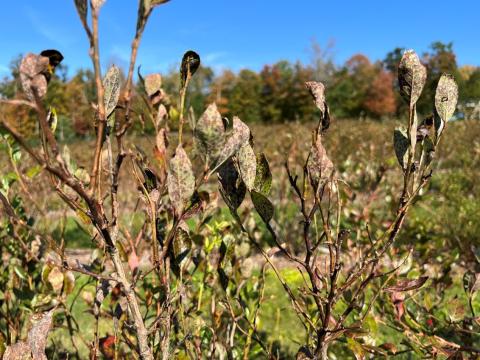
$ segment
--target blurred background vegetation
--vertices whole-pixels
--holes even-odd
[[[259,72],[246,69],[234,72],[227,69],[216,74],[212,68],[202,67],[191,84],[189,103],[195,114],[200,115],[208,104],[215,101],[222,115],[230,118],[235,114],[248,123],[262,123],[309,122],[316,118],[316,109],[311,106],[311,99],[303,84],[310,80],[322,81],[327,87],[327,99],[334,117],[338,119],[369,119],[382,120],[396,118],[406,111],[396,89],[396,68],[404,49],[396,48],[387,54],[383,61],[372,62],[364,54],[355,54],[343,64],[335,63],[333,46],[322,48],[313,41],[310,63],[282,61],[264,66]],[[460,88],[457,118],[480,119],[480,67],[466,65],[458,67],[452,43],[433,42],[421,59],[427,67],[429,76],[422,97],[417,105],[419,113],[425,115],[431,112],[436,83],[443,72],[453,74]],[[60,65],[54,80],[50,84],[47,102],[54,106],[62,120],[59,124],[60,136],[67,140],[76,136],[85,136],[92,132],[91,104],[96,98],[93,73],[88,69],[81,69],[69,77],[66,65]],[[35,131],[30,110],[0,104],[0,110],[27,136]],[[5,77],[0,83],[0,96],[5,99],[21,98],[18,68],[21,55],[11,61],[11,76]],[[176,67],[163,75],[163,89],[173,100],[177,98],[179,79]],[[147,123],[140,130],[153,131],[152,126]],[[178,111],[178,105],[173,103],[172,107]]]

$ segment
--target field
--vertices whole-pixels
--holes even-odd
[[[449,323],[468,311],[468,299],[463,290],[462,279],[464,273],[474,262],[480,247],[480,225],[477,219],[480,214],[480,187],[477,180],[480,175],[480,127],[477,121],[459,121],[448,124],[441,152],[436,154],[437,162],[430,187],[418,199],[395,245],[394,253],[405,253],[405,249],[414,246],[410,276],[421,273],[432,280],[444,283],[441,297],[431,288],[422,289],[411,301],[431,309],[430,313],[443,327],[434,330],[448,339],[456,339],[460,336],[442,322]],[[339,120],[333,122],[325,138],[325,146],[341,178],[347,185],[349,190],[345,208],[345,225],[360,237],[363,230],[354,228],[352,224],[372,224],[377,233],[388,227],[401,184],[399,171],[394,154],[391,133],[401,120],[384,122],[368,121]],[[288,247],[298,254],[301,250],[299,232],[298,203],[294,201],[286,179],[285,160],[306,159],[311,131],[315,124],[290,123],[282,125],[254,125],[252,129],[256,149],[265,152],[273,173],[272,201],[277,205],[274,221]],[[268,346],[282,358],[292,358],[305,339],[305,330],[293,311],[289,300],[271,269],[266,271],[265,292],[259,307],[257,331]],[[37,228],[52,234],[58,243],[65,242],[70,263],[88,262],[95,247],[91,239],[91,229],[83,223],[56,198],[47,198],[46,175],[39,175],[31,183],[33,200],[43,208],[48,204],[48,212]],[[88,307],[88,303],[95,295],[95,283],[82,276],[77,279],[75,289],[66,301],[82,330],[82,341],[76,340],[81,358],[87,355],[86,343],[93,340],[95,319]],[[130,189],[121,194],[121,231],[133,235],[140,231],[146,216],[143,207],[136,202],[136,189],[130,162],[120,175],[120,186]],[[369,317],[370,333],[366,342],[371,346],[393,344],[400,350],[405,337],[377,316],[384,310],[378,306]],[[275,261],[289,285],[298,292],[303,286],[302,277],[294,265],[280,256]],[[93,145],[91,141],[79,139],[67,146],[79,166],[90,163],[88,148]],[[245,286],[257,286],[265,260],[255,249],[247,250],[252,261],[252,275]],[[127,144],[137,144],[147,153],[153,149],[154,138],[148,135],[138,135],[127,139]],[[53,332],[52,343],[67,351],[73,351],[72,345],[62,340],[68,330],[59,328]],[[352,357],[352,342],[345,345],[337,344],[332,350],[338,360]],[[259,242],[269,248],[269,233],[262,227],[254,227],[254,233]],[[208,224],[218,224],[232,219],[225,211],[216,211]],[[111,320],[107,315],[99,324],[101,338],[111,334]],[[143,269],[151,267],[150,252],[146,249],[141,261]],[[249,222],[253,209],[248,202],[240,211]],[[473,347],[480,344],[478,333],[470,340]],[[477,298],[472,305],[476,312],[480,311],[480,302]],[[105,300],[105,313],[116,302]],[[204,303],[209,304],[209,297],[216,292],[206,291]],[[20,172],[31,167],[28,161],[21,164]],[[205,187],[214,189],[216,180],[212,179]],[[2,157],[3,168],[8,166],[6,157]],[[404,358],[411,358],[407,350]]]

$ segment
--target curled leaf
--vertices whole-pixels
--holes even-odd
[[[27,97],[31,100],[35,99],[33,92],[34,90],[41,99],[46,95],[47,89],[47,79],[46,74],[50,74],[50,65],[49,58],[29,53],[22,59],[19,69],[21,85]]]
[[[333,174],[334,168],[333,164],[327,155],[325,148],[323,146],[320,135],[318,135],[315,142],[312,146],[308,160],[307,167],[311,182],[313,187],[316,189],[321,180],[329,178]]]
[[[170,161],[167,179],[168,194],[177,215],[180,215],[183,211],[186,203],[193,195],[195,188],[195,179],[192,168],[192,165],[185,151],[181,145],[179,145],[176,150],[174,157]]]
[[[156,73],[154,74],[150,74],[145,77],[144,82],[145,89],[148,96],[151,97],[161,90],[162,82],[162,78],[160,74]]]
[[[200,65],[200,56],[195,52],[189,49],[184,55],[182,59],[181,67],[180,71],[181,77],[181,86],[184,87],[187,80],[196,72]]]
[[[401,96],[410,104],[414,106],[421,94],[426,81],[427,74],[425,66],[421,63],[417,54],[412,50],[407,50],[402,57],[398,69],[398,77]]]
[[[58,50],[52,49],[47,49],[49,50],[45,50],[40,53],[40,56],[47,57],[49,60],[49,64],[51,67],[51,72],[53,72],[53,69],[59,65],[63,60],[64,58],[62,54]]]
[[[320,82],[310,81],[305,83],[306,86],[310,93],[314,99],[315,104],[319,109],[321,111],[322,115],[325,114],[325,86]]]
[[[418,289],[422,287],[428,279],[428,276],[423,276],[416,279],[409,279],[399,280],[395,285],[388,287],[384,289],[385,291],[394,293],[399,292],[409,291]]]
[[[435,107],[438,114],[443,122],[448,122],[451,117],[455,111],[458,99],[458,87],[456,82],[453,76],[449,74],[442,74],[439,81],[436,89],[435,98]]]
[[[121,86],[120,81],[120,70],[116,65],[112,65],[103,79],[104,93],[105,116],[109,117],[114,110],[117,105],[119,99]]]

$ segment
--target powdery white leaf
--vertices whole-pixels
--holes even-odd
[[[247,188],[250,192],[253,189],[256,175],[256,156],[253,149],[249,143],[247,143],[240,148],[237,154],[237,159],[241,177]]]
[[[445,122],[449,121],[455,111],[458,99],[458,87],[456,82],[453,76],[449,74],[442,74],[439,81],[436,89],[435,98],[435,107],[437,112],[441,119]]]
[[[417,54],[412,50],[407,50],[402,57],[398,69],[398,77],[401,96],[411,105],[416,103],[421,94],[426,81],[427,76],[426,67],[421,63]]]
[[[177,215],[179,215],[183,212],[185,204],[193,195],[195,188],[195,179],[191,163],[185,151],[181,145],[179,145],[176,150],[174,157],[170,161],[167,179],[168,194]]]
[[[109,117],[114,110],[117,105],[119,99],[121,87],[120,78],[120,70],[116,65],[112,65],[103,79],[104,93],[105,116]]]
[[[310,93],[314,99],[315,104],[321,112],[322,114],[322,117],[324,113],[325,115],[325,86],[320,82],[310,81],[305,83],[306,86]]]
[[[214,162],[219,156],[222,151],[225,139],[225,127],[220,114],[215,103],[211,103],[197,122],[194,133],[197,145],[201,154],[207,161],[211,158]]]
[[[251,134],[249,127],[237,117],[233,117],[233,128],[231,134],[226,141],[222,151],[221,158],[221,163],[227,159],[237,153],[242,146],[249,143],[250,138]]]

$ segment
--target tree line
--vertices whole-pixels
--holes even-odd
[[[283,61],[264,66],[260,71],[245,69],[236,72],[226,69],[216,74],[211,67],[201,66],[192,84],[187,104],[197,116],[210,102],[215,102],[223,116],[230,118],[235,114],[249,122],[278,123],[292,121],[310,121],[318,115],[312,107],[309,93],[302,84],[311,79],[323,82],[327,88],[326,96],[335,118],[366,118],[381,119],[399,117],[405,110],[405,105],[399,97],[397,89],[397,65],[405,49],[398,47],[388,53],[383,60],[372,62],[365,54],[355,54],[343,64],[336,64],[329,51],[324,51],[314,43],[312,60],[308,63]],[[96,96],[94,75],[91,70],[80,69],[69,79],[66,67],[60,67],[50,85],[49,101],[63,120],[60,126],[66,134],[86,135],[91,131],[92,105]],[[480,66],[458,66],[452,43],[434,42],[421,58],[429,73],[423,97],[416,106],[421,114],[430,114],[436,85],[442,73],[451,73],[460,85],[459,105],[480,101]],[[11,76],[3,79],[0,84],[0,96],[4,99],[16,99],[22,96],[19,90],[19,57],[11,62]],[[2,105],[2,111],[7,118],[12,118],[23,133],[33,132],[34,122],[29,120],[32,116],[32,109],[24,108],[20,111],[10,106]],[[178,74],[174,69],[162,75],[162,96],[176,99],[180,85]],[[174,124],[178,114],[178,104],[172,101],[169,116]],[[137,106],[143,106],[142,101],[136,101]],[[147,123],[142,128],[150,128]]]

